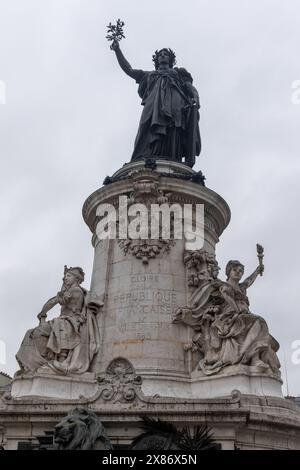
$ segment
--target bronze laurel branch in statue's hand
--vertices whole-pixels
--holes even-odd
[[[109,47],[113,50],[116,50],[119,46],[119,41],[126,37],[125,36],[123,30],[124,25],[125,23],[119,19],[118,19],[115,25],[114,26],[111,22],[107,27],[108,29],[108,33],[106,37],[108,40],[112,42],[111,46]]]

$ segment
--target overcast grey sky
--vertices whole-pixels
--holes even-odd
[[[1,310],[0,339],[7,345],[7,363],[0,368],[11,374],[18,368],[14,356],[26,330],[37,324],[36,316],[44,302],[60,288],[64,264],[82,266],[86,273],[85,287],[89,286],[93,257],[90,233],[81,216],[82,205],[91,192],[100,187],[105,176],[110,175],[130,159],[141,110],[136,84],[120,70],[105,38],[107,24],[117,18],[124,19],[126,39],[122,43],[123,52],[135,68],[151,69],[154,49],[169,47],[176,51],[178,65],[187,68],[192,74],[201,99],[201,130],[203,149],[195,168],[203,171],[207,179],[207,186],[222,195],[231,207],[232,219],[216,250],[223,277],[226,262],[233,258],[243,261],[249,274],[256,266],[256,241],[265,246],[265,273],[249,291],[252,311],[265,317],[271,332],[281,344],[280,360],[285,352],[288,370],[290,394],[300,394],[300,366],[291,362],[291,343],[300,338],[299,281],[300,250],[299,245],[300,105],[292,104],[292,83],[300,78],[300,3],[296,0],[186,0],[143,1],[139,0],[0,0],[0,79],[6,83],[6,105],[0,105],[1,198],[0,211],[1,226],[0,283]]]

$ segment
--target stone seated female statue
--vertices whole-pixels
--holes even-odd
[[[95,314],[98,313],[100,305],[92,302],[86,303],[86,290],[79,285],[84,281],[84,272],[80,267],[70,268],[65,267],[62,289],[57,295],[48,300],[38,315],[40,322],[39,326],[30,330],[26,333],[16,357],[21,369],[17,374],[32,373],[41,367],[45,369],[49,368],[57,373],[70,374],[79,374],[88,371],[92,360],[99,348],[99,332]],[[57,304],[61,305],[61,312],[59,317],[46,322],[47,312]]]
[[[217,279],[210,279],[202,283],[192,297],[196,300],[191,307],[181,308],[176,311],[174,317],[174,322],[181,322],[191,326],[194,331],[192,343],[186,346],[200,352],[201,358],[197,368],[207,375],[215,374],[228,366],[242,365],[255,367],[256,371],[278,375],[280,366],[276,353],[279,348],[277,341],[270,335],[267,324],[263,318],[250,312],[249,307],[249,302],[246,291],[253,283],[259,274],[263,272],[263,265],[259,266],[244,282],[240,282],[244,272],[244,266],[238,261],[228,261],[226,269],[227,278],[226,282]]]

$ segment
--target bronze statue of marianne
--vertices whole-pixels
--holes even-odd
[[[115,53],[119,64],[123,71],[138,83],[138,92],[144,106],[135,142],[132,161],[147,157],[159,158],[184,163],[192,168],[195,162],[195,157],[199,155],[201,150],[201,142],[199,128],[199,95],[193,84],[192,76],[186,69],[174,67],[176,61],[174,52],[170,49],[164,48],[154,53],[153,60],[156,69],[152,71],[145,71],[137,69],[133,69],[124,56],[120,48],[119,41],[124,36],[122,29],[123,23],[118,20],[117,26],[109,25],[109,32],[113,33],[106,37],[112,41],[111,48]]]

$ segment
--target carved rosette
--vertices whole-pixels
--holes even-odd
[[[141,376],[136,375],[132,365],[126,358],[117,358],[112,361],[107,368],[105,377],[100,376],[97,378],[100,388],[99,398],[103,399],[105,401],[111,401],[114,403],[120,402],[121,403],[131,402],[136,399],[137,391],[141,389],[142,380]]]

